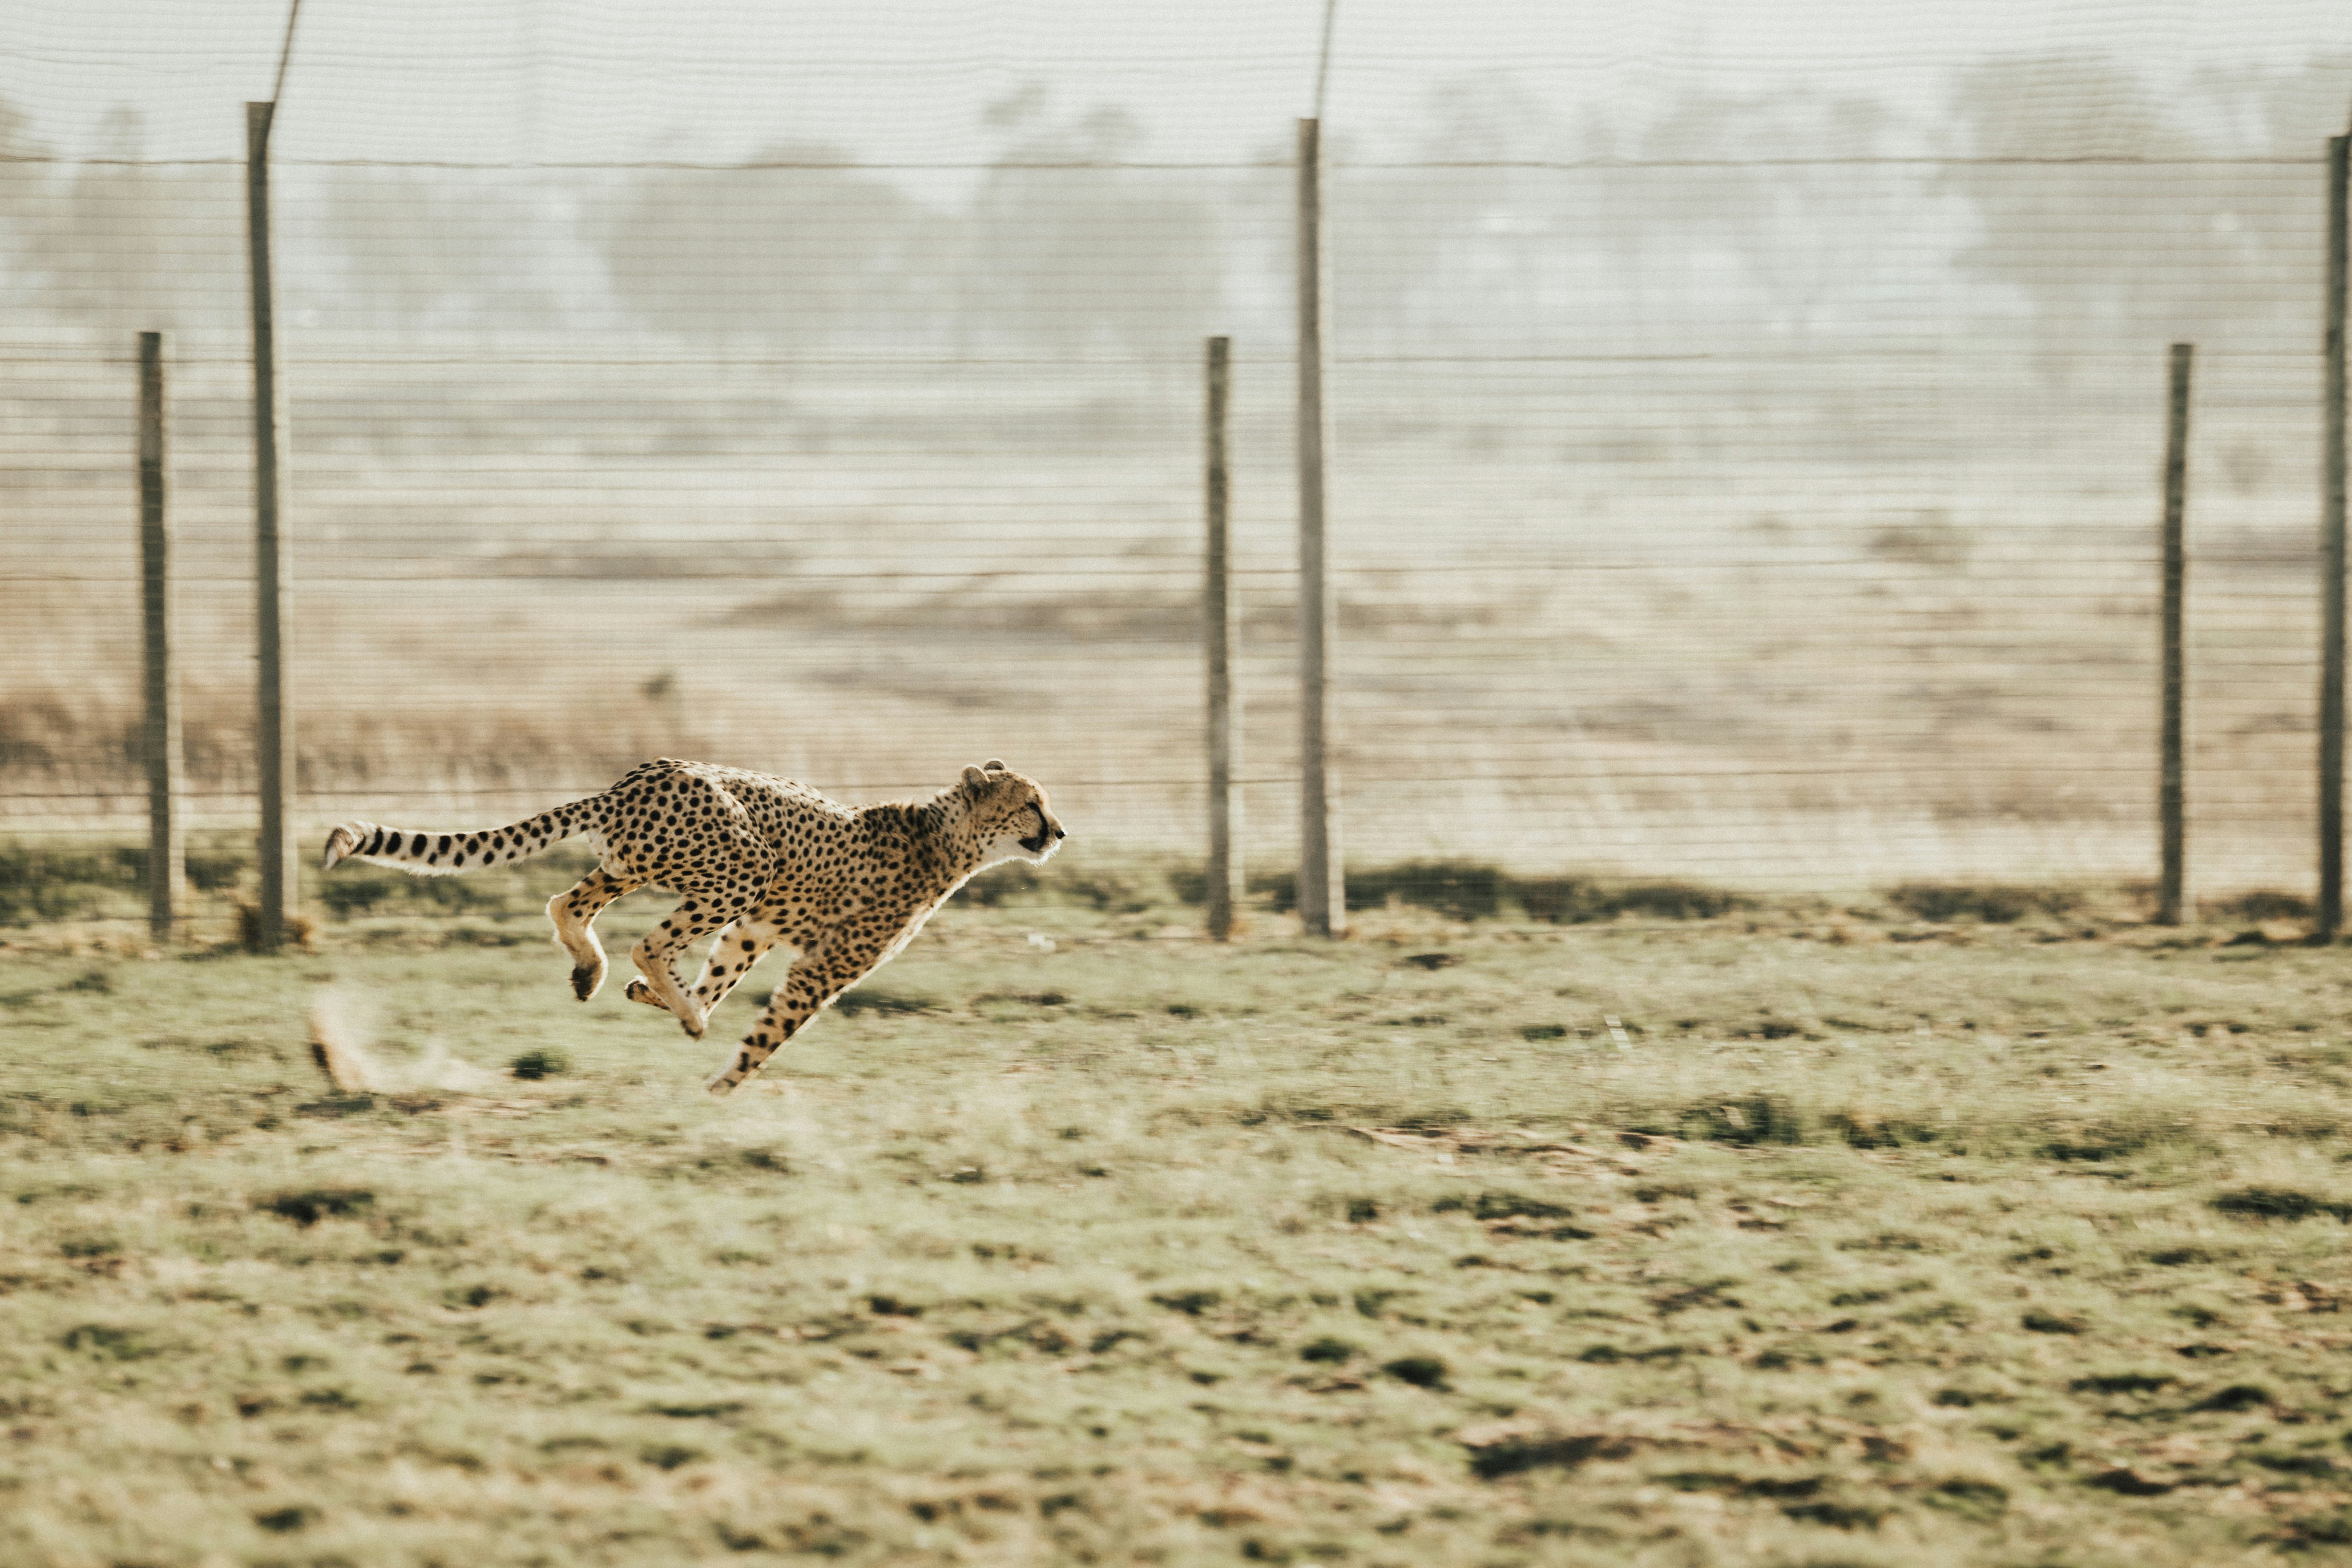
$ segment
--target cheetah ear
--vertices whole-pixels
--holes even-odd
[[[962,771],[962,783],[968,786],[976,787],[984,784],[987,781],[985,773],[978,767],[967,766]]]
[[[1008,771],[1006,763],[1000,760],[992,759],[982,764],[983,771],[993,773]]]

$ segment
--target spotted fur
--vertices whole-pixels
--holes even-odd
[[[431,876],[520,860],[573,835],[588,835],[599,866],[548,905],[559,944],[572,957],[574,994],[583,1002],[596,994],[608,968],[593,921],[611,901],[648,885],[676,891],[682,901],[630,954],[642,977],[628,984],[626,996],[671,1012],[689,1037],[702,1038],[709,1014],[770,948],[789,948],[792,964],[751,1030],[704,1087],[716,1096],[730,1093],[838,995],[900,951],[947,898],[982,868],[1015,858],[1044,863],[1066,836],[1040,784],[992,760],[927,800],[847,807],[791,780],[709,764],[661,758],[635,769],[605,791],[499,829],[464,833],[419,832],[354,821],[334,827],[325,845],[324,866],[358,858]],[[718,935],[696,984],[684,987],[673,964],[681,950],[715,931]]]

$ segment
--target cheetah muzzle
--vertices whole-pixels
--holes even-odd
[[[648,885],[675,891],[682,901],[630,951],[639,975],[625,988],[628,998],[669,1011],[690,1039],[704,1037],[709,1015],[769,949],[788,948],[791,965],[751,1030],[704,1087],[714,1095],[728,1095],[838,996],[902,949],[950,894],[982,868],[1013,858],[1045,862],[1066,837],[1041,785],[996,761],[963,769],[961,779],[926,800],[848,807],[793,781],[709,764],[662,758],[635,768],[605,791],[501,828],[471,832],[421,832],[353,821],[335,826],[325,842],[324,866],[356,858],[434,876],[520,860],[584,833],[599,857],[596,868],[547,904],[558,943],[572,959],[572,988],[583,1003],[599,993],[608,967],[593,922],[612,901]],[[681,983],[674,961],[691,943],[716,933],[704,966],[691,987]]]

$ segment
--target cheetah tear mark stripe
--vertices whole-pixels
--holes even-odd
[[[599,825],[599,796],[563,805],[518,823],[492,830],[441,833],[394,828],[357,821],[341,824],[329,834],[322,863],[329,869],[345,858],[370,861],[423,875],[446,875],[521,860]]]

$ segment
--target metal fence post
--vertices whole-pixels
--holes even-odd
[[[1346,927],[1344,877],[1333,806],[1336,785],[1328,757],[1329,684],[1327,660],[1336,625],[1334,601],[1327,574],[1325,481],[1328,426],[1324,400],[1324,261],[1320,183],[1319,121],[1309,119],[1298,122],[1297,171],[1297,330],[1298,629],[1300,673],[1301,832],[1296,901],[1305,931],[1318,936],[1343,936]]]
[[[138,476],[140,500],[143,703],[142,746],[148,776],[150,831],[146,870],[151,932],[157,942],[170,942],[176,929],[184,879],[184,836],[178,805],[184,793],[182,714],[172,650],[173,599],[170,574],[171,530],[167,508],[165,382],[161,332],[138,333]]]
[[[2313,938],[2320,942],[2333,940],[2341,923],[2343,909],[2343,802],[2346,679],[2347,468],[2347,174],[2352,174],[2352,137],[2337,136],[2329,140],[2324,355],[2323,623],[2318,768],[2319,894]]]
[[[2177,926],[2182,920],[2185,858],[2184,645],[2183,624],[2186,568],[2184,521],[2188,424],[2193,344],[2175,342],[2169,349],[2167,441],[2163,476],[2161,656],[2162,672],[2159,802],[2161,869],[2157,921]]]
[[[247,103],[247,181],[253,333],[257,618],[257,777],[259,803],[258,849],[260,885],[257,945],[262,952],[276,952],[286,939],[288,915],[299,895],[289,797],[294,784],[294,737],[284,648],[289,591],[286,542],[282,523],[286,459],[282,446],[282,395],[277,375],[269,209],[268,141],[276,103]]]
[[[1242,888],[1236,841],[1240,813],[1234,787],[1238,716],[1234,677],[1239,625],[1231,568],[1228,455],[1230,339],[1213,335],[1206,341],[1205,455],[1205,570],[1203,629],[1207,687],[1209,845],[1206,889],[1208,934],[1219,942],[1229,940]]]

